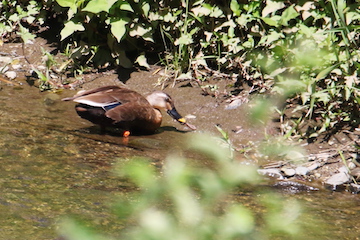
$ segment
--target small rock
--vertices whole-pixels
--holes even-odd
[[[286,177],[290,177],[295,175],[296,173],[296,171],[294,169],[290,168],[282,168],[281,170],[284,174]]]
[[[184,117],[187,119],[196,119],[196,116],[191,114],[188,114]]]
[[[355,169],[356,168],[356,164],[352,162],[349,162],[348,164],[348,168],[351,169]]]
[[[244,99],[238,98],[240,99],[236,99],[234,100],[226,106],[225,105],[225,110],[230,110],[235,109],[239,107],[244,103]]]
[[[314,174],[315,178],[319,179],[321,176],[321,174],[320,173],[316,173]]]
[[[320,190],[316,187],[310,186],[311,185],[306,185],[306,183],[302,183],[293,181],[280,181],[276,183],[273,186],[276,188],[286,192],[296,194],[294,193],[304,192],[317,191]]]
[[[300,166],[296,168],[295,171],[297,175],[301,175],[304,176],[308,174],[309,170],[307,167]]]
[[[320,168],[320,163],[318,162],[314,162],[310,165],[306,167],[309,169],[307,170],[312,171],[318,168],[319,166]]]
[[[358,194],[360,191],[360,186],[359,184],[351,183],[349,187],[349,190],[354,194]]]
[[[12,62],[12,58],[11,57],[1,56],[0,57],[0,63],[3,63],[8,64]]]
[[[360,177],[360,168],[355,168],[350,171],[350,175],[356,177],[356,178]]]
[[[55,104],[60,98],[57,94],[53,93],[50,93],[46,95],[44,99],[44,101],[45,105],[50,106]]]
[[[343,172],[348,173],[348,168],[345,166],[343,166],[338,169],[339,172]]]
[[[12,69],[17,70],[21,69],[22,67],[22,65],[20,64],[15,64],[11,65]]]
[[[7,73],[6,71],[4,75],[9,79],[12,80],[16,78],[17,76],[16,72],[14,71],[7,71]]]
[[[279,169],[271,168],[269,169],[259,169],[257,170],[259,174],[267,176],[278,179],[284,179],[284,178],[281,173]]]
[[[334,187],[338,185],[344,184],[350,181],[350,179],[351,179],[349,174],[345,172],[340,172],[336,174],[335,174],[327,179],[324,183],[330,185]]]

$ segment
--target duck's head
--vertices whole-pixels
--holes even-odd
[[[146,97],[146,98],[151,105],[155,108],[161,110],[161,109],[166,111],[171,117],[177,121],[182,124],[186,123],[185,117],[184,119],[177,111],[174,105],[174,102],[172,98],[167,94],[163,92],[159,91],[155,91]]]
[[[146,98],[151,105],[155,108],[160,110],[162,109],[166,111],[170,116],[181,124],[186,126],[193,130],[196,130],[196,127],[186,122],[186,119],[181,116],[177,111],[174,104],[174,100],[167,94],[161,91],[156,91],[151,94],[146,97]]]

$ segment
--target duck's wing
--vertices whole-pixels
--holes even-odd
[[[104,93],[110,90],[122,89],[120,87],[116,86],[103,86],[105,87],[101,87],[89,90],[82,90],[80,91],[72,97],[64,98],[61,100],[66,101],[71,101],[77,98],[85,96],[90,95],[97,93],[104,92]]]
[[[80,92],[73,97],[61,99],[64,101],[72,101],[88,105],[95,107],[101,107],[107,110],[114,108],[122,104],[129,102],[134,102],[143,101],[144,97],[138,93],[129,89],[123,88],[116,86],[107,86],[85,91]]]
[[[137,120],[146,120],[154,118],[152,114],[153,114],[153,110],[151,107],[144,105],[140,105],[136,103],[132,102],[128,102],[119,106],[117,106],[107,111],[106,111],[105,115],[116,123],[119,122],[129,122]]]

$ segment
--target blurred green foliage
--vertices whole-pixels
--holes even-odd
[[[256,166],[233,159],[228,147],[218,143],[224,141],[204,135],[192,135],[187,142],[187,148],[207,160],[199,165],[199,160],[193,159],[186,159],[177,155],[170,155],[165,161],[161,170],[151,165],[148,159],[139,158],[121,159],[115,168],[115,172],[135,184],[136,190],[128,196],[121,197],[114,205],[114,209],[118,216],[124,223],[124,227],[121,232],[121,239],[157,239],[191,239],[195,240],[208,239],[267,239],[271,236],[280,236],[284,239],[296,239],[301,232],[301,225],[300,221],[301,211],[299,203],[294,200],[285,200],[274,193],[255,192],[255,186],[260,183],[260,178],[256,171]],[[69,240],[79,240],[97,231],[86,228],[73,220],[66,219],[60,227],[60,234]],[[244,188],[248,191],[254,191],[251,204],[237,195],[243,194]],[[111,237],[92,234],[90,239],[111,239]]]

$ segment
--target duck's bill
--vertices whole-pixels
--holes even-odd
[[[194,130],[196,130],[196,127],[186,122],[186,119],[181,116],[177,111],[175,107],[171,109],[166,112],[174,119],[180,123],[180,124],[185,125],[191,129]]]
[[[167,111],[167,112],[171,117],[179,122],[179,123],[184,124],[186,123],[185,117],[184,119],[177,111],[175,107],[173,108],[172,109]]]

